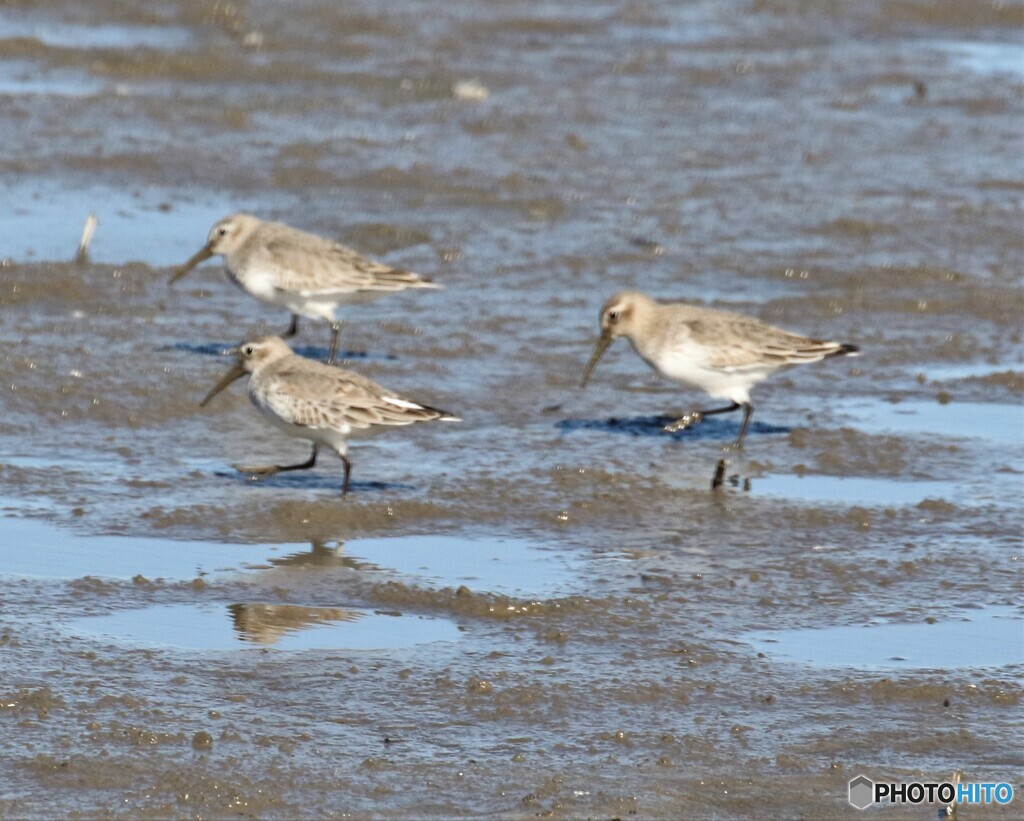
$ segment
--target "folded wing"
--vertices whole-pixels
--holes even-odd
[[[293,424],[304,427],[328,429],[352,428],[365,429],[374,426],[404,426],[415,422],[439,419],[447,421],[456,419],[443,411],[407,399],[359,375],[325,365],[311,370],[307,364],[300,370],[281,370],[269,379],[264,389],[265,402],[276,415]]]
[[[349,247],[307,234],[316,240],[298,244],[285,235],[267,241],[266,251],[274,265],[282,272],[279,285],[282,289],[305,296],[329,296],[333,294],[351,294],[363,292],[394,292],[412,288],[439,287],[417,274],[368,259]]]

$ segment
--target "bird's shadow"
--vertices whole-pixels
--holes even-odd
[[[340,471],[336,474],[324,472],[283,472],[268,476],[258,476],[230,469],[213,471],[216,477],[229,480],[235,483],[264,488],[285,488],[309,490],[329,490],[340,494],[342,479]],[[376,481],[353,481],[349,484],[349,495],[366,492],[397,491],[413,491],[414,485]]]
[[[740,430],[741,422],[718,418],[707,418],[689,428],[671,433],[664,431],[665,426],[677,421],[678,417],[663,415],[656,416],[612,417],[605,419],[564,419],[556,423],[556,428],[567,433],[585,430],[592,430],[638,437],[645,436],[668,436],[674,439],[692,439],[713,441],[735,439]],[[754,421],[750,425],[749,434],[777,434],[790,432],[792,428]]]
[[[219,357],[227,355],[239,344],[235,342],[212,342],[194,343],[178,342],[156,348],[156,352],[178,351],[207,356],[215,356]],[[340,350],[336,359],[340,363],[346,360],[393,361],[399,358],[393,354],[362,351]],[[330,348],[310,345],[297,345],[292,347],[293,352],[306,358],[317,360],[326,361]]]
[[[216,343],[212,342],[195,344],[179,342],[167,345],[160,346],[155,349],[157,352],[180,351],[209,356],[225,356],[236,344],[228,343]]]

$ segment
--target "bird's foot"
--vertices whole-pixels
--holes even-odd
[[[233,465],[234,469],[240,473],[246,474],[250,476],[268,476],[273,475],[281,471],[280,467],[275,465],[263,466],[255,466]]]
[[[685,430],[700,422],[705,415],[699,411],[695,411],[685,415],[676,421],[662,428],[664,432],[672,433]]]

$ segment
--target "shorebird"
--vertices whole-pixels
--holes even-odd
[[[601,334],[583,375],[580,388],[585,387],[592,371],[611,343],[621,335],[627,338],[641,358],[664,378],[705,391],[713,399],[730,400],[727,407],[690,412],[663,429],[668,432],[684,430],[708,416],[742,409],[744,414],[740,431],[733,448],[741,449],[753,411],[749,390],[779,370],[836,356],[857,354],[859,349],[855,345],[813,339],[786,331],[745,315],[680,303],[662,304],[639,292],[622,292],[609,299],[600,310]]]
[[[306,462],[290,465],[273,465],[261,467],[235,466],[239,472],[257,476],[271,475],[279,472],[313,468],[321,445],[337,452],[344,466],[343,495],[348,493],[351,467],[347,454],[347,440],[353,433],[377,426],[403,426],[422,421],[461,421],[457,416],[410,400],[356,373],[296,355],[280,337],[264,336],[239,346],[235,351],[238,361],[199,403],[201,407],[207,405],[215,395],[237,379],[249,374],[248,390],[249,398],[271,423],[289,435],[312,441],[312,453]]]
[[[387,294],[418,288],[440,288],[437,284],[414,273],[371,260],[344,245],[281,223],[264,221],[248,214],[238,213],[218,221],[210,230],[206,244],[186,262],[174,271],[169,281],[173,284],[206,259],[216,255],[223,256],[225,270],[230,280],[255,298],[269,305],[285,308],[291,312],[291,324],[283,336],[290,337],[297,333],[299,317],[327,319],[333,328],[328,363],[335,361],[341,324],[336,317],[336,309],[342,305],[367,302]]]

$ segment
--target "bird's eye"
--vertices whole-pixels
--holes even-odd
[[[227,227],[223,226],[222,226],[217,229],[217,232],[218,236],[225,236],[228,232],[228,231]]]
[[[251,356],[254,354],[255,350],[254,346],[250,345],[246,345],[243,349],[243,354],[246,356]]]
[[[611,323],[615,323],[619,320],[620,312],[616,310],[609,311],[607,315],[608,321]]]

